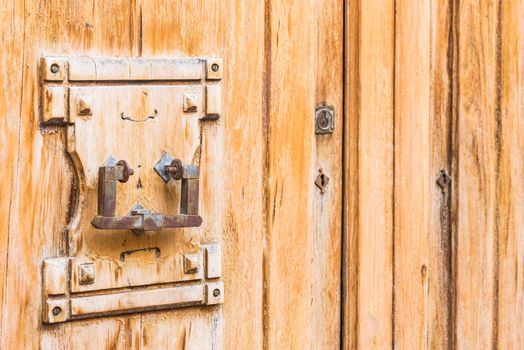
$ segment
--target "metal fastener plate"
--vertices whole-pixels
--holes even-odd
[[[329,134],[333,133],[334,129],[335,118],[334,109],[332,106],[320,106],[316,108],[315,119],[315,134]]]

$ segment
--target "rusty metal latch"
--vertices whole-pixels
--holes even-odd
[[[157,231],[167,228],[198,227],[202,224],[202,219],[198,214],[199,180],[199,167],[191,165],[184,166],[180,160],[172,158],[165,154],[161,161],[164,166],[162,168],[163,178],[166,183],[169,179],[182,180],[182,185],[180,207],[180,214],[174,215],[166,215],[154,213],[144,208],[139,204],[135,205],[127,216],[116,216],[116,189],[117,181],[125,183],[134,172],[124,160],[117,161],[110,156],[103,166],[99,168],[98,187],[98,212],[91,222],[95,228],[103,230],[131,230],[137,234],[147,231]],[[158,162],[154,169],[159,173]]]
[[[211,200],[199,209],[199,181],[212,182],[211,197],[222,180],[214,162],[208,166],[202,160],[213,134],[222,127],[218,121],[223,115],[223,81],[227,66],[221,57],[103,57],[82,55],[78,56],[42,56],[38,66],[40,127],[44,132],[63,129],[63,146],[71,166],[71,203],[66,231],[60,240],[64,254],[45,256],[42,267],[42,322],[50,324],[106,316],[191,307],[204,307],[223,304],[225,299],[219,232],[204,234],[197,227],[202,225],[204,215],[218,213],[221,204]],[[221,140],[216,138],[211,147],[220,147]]]

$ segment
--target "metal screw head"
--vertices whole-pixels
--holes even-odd
[[[217,63],[213,63],[211,66],[212,71],[217,72],[219,69],[220,68],[218,64]]]
[[[58,73],[60,69],[59,65],[55,63],[53,63],[50,67],[50,71],[54,74]]]
[[[214,297],[218,297],[220,295],[220,291],[218,288],[213,290],[213,295]]]
[[[58,316],[61,312],[62,311],[60,307],[57,306],[53,308],[52,311],[53,316]]]

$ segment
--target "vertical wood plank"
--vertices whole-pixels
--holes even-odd
[[[125,9],[126,1],[103,4],[87,1],[80,4],[74,4],[67,1],[44,3],[27,1],[14,3],[13,13],[3,22],[12,29],[6,31],[10,36],[4,38],[13,42],[13,48],[5,51],[10,57],[7,65],[12,71],[6,83],[15,78],[6,106],[9,124],[16,120],[18,139],[6,149],[12,157],[16,157],[17,166],[8,170],[13,178],[8,230],[2,229],[2,237],[8,236],[6,270],[6,278],[3,285],[2,332],[0,348],[10,349],[14,348],[35,349],[40,347],[40,334],[42,330],[40,292],[41,288],[40,279],[42,258],[65,254],[64,233],[69,207],[69,195],[72,177],[64,151],[63,131],[53,128],[41,128],[38,110],[38,79],[37,68],[40,55],[47,52],[56,54],[76,52],[95,52],[100,48],[107,54],[128,53],[128,14]],[[107,327],[117,332],[116,325],[106,320],[99,322],[101,328]],[[98,11],[102,13],[114,13],[113,17],[97,16]],[[5,131],[10,131],[15,124],[11,124]],[[120,33],[115,38],[108,33]]]
[[[433,184],[429,184],[430,112],[430,2],[396,1],[396,29],[395,106],[395,193],[394,288],[394,347],[403,348],[424,349],[428,347],[426,335],[427,329],[429,294],[429,280],[428,275],[429,253],[428,238],[433,232],[429,231],[429,214]]]
[[[1,70],[0,75],[0,141],[0,174],[2,181],[0,188],[0,302],[3,311],[7,306],[5,297],[7,288],[6,284],[9,255],[8,251],[9,239],[10,215],[16,190],[16,179],[18,166],[20,115],[20,94],[23,66],[23,53],[18,40],[23,34],[23,20],[12,24],[12,18],[22,18],[24,9],[19,2],[8,2],[0,13],[0,44],[1,48],[0,53]],[[0,312],[0,339],[3,339],[3,312]]]
[[[500,84],[500,176],[498,180],[498,190],[500,194],[497,228],[499,234],[498,249],[499,253],[498,306],[498,349],[515,349],[524,347],[524,331],[522,326],[524,322],[524,198],[523,194],[524,188],[524,24],[523,20],[524,8],[524,1],[501,1],[500,32],[501,53]]]
[[[452,26],[455,16],[453,2],[446,0],[432,0],[430,7],[431,16],[429,25],[431,29],[430,44],[430,95],[429,172],[428,184],[431,197],[429,213],[428,262],[427,270],[428,296],[427,346],[432,349],[451,348],[452,342],[452,309],[453,301],[452,290],[453,286],[451,271],[452,253],[451,249],[452,241],[452,182],[437,184],[444,179],[451,179],[452,169],[452,135],[453,79],[457,79],[453,71],[453,65],[456,59],[452,39]]]
[[[440,187],[436,184],[440,171],[450,174],[450,119],[451,105],[449,64],[451,59],[449,42],[451,26],[451,9],[449,1],[434,0],[429,2],[396,1],[395,134],[395,257],[394,265],[395,277],[394,343],[396,348],[447,348],[449,344],[449,327],[451,301],[449,296],[450,280],[450,218],[449,205],[450,187],[444,184]]]
[[[500,179],[501,126],[497,75],[499,67],[498,53],[499,27],[499,1],[486,0],[478,1],[463,0],[459,2],[458,47],[459,52],[458,61],[457,140],[458,148],[456,155],[458,162],[455,176],[458,182],[457,201],[456,262],[456,348],[461,349],[484,349],[497,347],[497,308],[498,288],[496,283],[498,266],[498,241],[500,233],[497,223],[500,218],[499,203],[501,198],[498,186]]]
[[[345,9],[344,77],[344,163],[343,236],[342,247],[343,251],[342,282],[343,301],[342,308],[342,350],[358,349],[358,296],[359,274],[358,263],[359,251],[358,247],[359,237],[358,223],[359,219],[358,205],[359,195],[358,169],[359,165],[359,108],[360,86],[359,80],[360,20],[360,0],[349,0],[345,2]]]
[[[348,44],[350,52],[349,58],[347,96],[348,105],[347,124],[350,130],[346,135],[347,173],[346,205],[350,205],[345,215],[347,232],[346,247],[350,270],[346,270],[349,278],[349,308],[349,327],[346,331],[346,347],[353,349],[388,348],[392,346],[393,318],[392,288],[393,276],[392,264],[393,230],[393,206],[394,98],[394,0],[355,1],[349,3]]]
[[[343,2],[336,0],[324,0],[319,2],[317,16],[318,34],[317,49],[310,54],[317,55],[316,86],[316,104],[323,103],[334,107],[335,113],[335,126],[333,134],[315,135],[315,170],[320,169],[330,178],[324,193],[315,188],[315,206],[316,224],[313,247],[314,259],[311,273],[313,277],[311,321],[312,337],[310,345],[310,349],[340,349],[340,340],[341,324],[340,319],[341,309],[341,255],[342,227],[341,223],[342,203],[342,170],[343,111],[342,104],[343,72],[342,68],[343,56]]]
[[[171,347],[193,349],[207,348],[211,346],[205,335],[216,337],[212,347],[228,349],[262,349],[262,274],[263,156],[263,115],[262,111],[264,46],[264,4],[260,2],[247,2],[238,0],[218,1],[136,1],[134,22],[138,25],[136,34],[138,47],[135,51],[145,56],[200,56],[219,56],[224,59],[223,112],[219,122],[207,122],[203,135],[202,160],[202,174],[208,174],[201,184],[202,198],[201,209],[205,215],[202,229],[207,239],[217,239],[222,241],[223,280],[225,284],[225,301],[219,314],[216,309],[208,311],[178,311],[170,313],[168,317],[160,317],[156,314],[143,316],[143,345],[151,347]],[[169,336],[169,328],[186,334],[187,345]],[[213,334],[208,333],[216,326],[210,321],[212,313],[221,316],[215,321],[221,325]],[[217,207],[219,212],[205,210]],[[203,326],[203,321],[207,322],[207,328]]]
[[[268,83],[268,154],[268,206],[266,216],[268,233],[266,259],[266,281],[267,285],[266,306],[266,333],[265,346],[269,349],[277,348],[294,349],[309,349],[312,341],[311,327],[313,288],[314,280],[312,274],[314,256],[313,247],[315,229],[314,198],[314,162],[315,146],[313,117],[316,103],[316,93],[315,89],[317,61],[314,53],[317,48],[316,1],[291,2],[282,0],[270,0],[269,4],[268,43],[269,48]]]
[[[221,44],[226,52],[230,71],[225,81],[229,81],[224,99],[228,104],[224,127],[226,131],[224,146],[224,160],[227,165],[225,172],[225,220],[223,233],[224,245],[225,286],[229,301],[223,305],[224,329],[224,349],[263,349],[263,257],[264,191],[263,182],[266,171],[264,161],[264,114],[263,107],[264,85],[264,1],[248,2],[241,0],[230,0],[220,16],[228,23],[218,27],[222,34]]]

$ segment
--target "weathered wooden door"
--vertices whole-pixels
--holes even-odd
[[[349,0],[347,4],[347,41],[350,51],[347,57],[348,105],[346,215],[348,258],[344,281],[347,285],[345,343],[349,349],[524,349],[524,41],[524,0]]]
[[[0,349],[335,349],[340,348],[343,88],[343,5],[341,1],[150,0],[80,1],[3,1],[0,16],[0,154],[2,181],[0,188],[0,293],[1,313]]]

